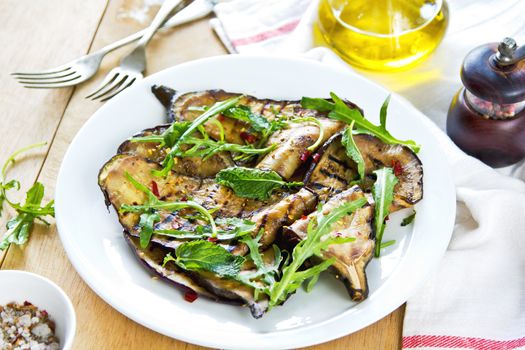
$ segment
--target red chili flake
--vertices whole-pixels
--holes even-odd
[[[158,186],[156,182],[152,180],[151,183],[151,190],[153,193],[157,198],[160,197]]]
[[[183,196],[180,200],[180,201],[185,202],[189,199],[185,196]]]
[[[306,150],[301,154],[300,159],[302,162],[306,162],[307,161],[311,154],[311,152],[307,150]]]
[[[385,218],[385,221],[388,221],[389,220],[389,216],[388,214]]]
[[[209,237],[207,240],[210,242],[215,243],[219,240],[215,237]]]
[[[220,113],[217,117],[217,120],[221,121],[221,122],[225,120],[225,117],[221,114]]]
[[[46,310],[42,310],[41,313],[43,317],[47,317],[48,316],[48,312]]]
[[[192,303],[193,302],[198,298],[198,294],[193,291],[189,291],[184,294],[184,299],[188,302]]]
[[[342,237],[342,233],[338,232],[336,232],[335,235],[335,237]]]
[[[392,166],[394,173],[395,176],[399,176],[402,175],[403,171],[403,169],[399,161],[395,160],[392,160]]]
[[[312,157],[313,158],[313,162],[316,163],[320,160],[321,156],[319,153],[315,153]]]
[[[26,306],[31,306],[32,304],[32,303],[28,301],[24,301],[23,305]]]
[[[251,144],[255,142],[256,142],[257,139],[255,135],[254,135],[244,131],[240,133],[240,137],[247,142]]]
[[[306,220],[307,218],[307,216],[306,215],[302,215],[301,218],[301,220]]]

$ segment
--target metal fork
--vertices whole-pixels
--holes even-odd
[[[98,70],[102,60],[106,54],[139,39],[145,35],[147,28],[106,46],[95,52],[84,56],[57,67],[36,72],[24,72],[10,73],[18,82],[22,84],[27,88],[59,88],[73,86],[81,83],[91,78]],[[184,11],[178,15],[173,16],[182,9],[175,7],[168,17],[174,16],[170,20],[164,23],[163,29],[174,27],[203,17],[207,15],[213,10],[216,0],[204,0],[200,1],[196,1],[194,5],[190,6]]]
[[[113,97],[130,86],[136,81],[142,79],[146,66],[146,57],[145,48],[153,36],[163,23],[173,11],[179,11],[183,9],[194,0],[166,0],[162,5],[157,14],[143,36],[137,43],[132,52],[122,59],[120,65],[112,69],[106,76],[98,88],[91,93],[85,98],[98,99],[105,101]]]

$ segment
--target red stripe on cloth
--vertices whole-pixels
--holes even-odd
[[[242,46],[251,44],[263,41],[288,33],[292,31],[296,28],[300,21],[299,19],[293,21],[283,25],[275,29],[270,30],[263,32],[257,34],[249,37],[241,38],[232,40],[232,44],[235,46]]]
[[[406,349],[422,347],[453,348],[483,350],[507,350],[525,346],[525,337],[511,340],[504,340],[504,341],[470,337],[448,336],[420,335],[408,336],[403,337],[402,348]]]

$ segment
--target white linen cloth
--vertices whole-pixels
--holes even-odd
[[[449,104],[453,96],[461,86],[459,71],[463,57],[473,48],[489,41],[499,41],[506,36],[514,37],[520,43],[525,44],[525,1],[487,0],[449,0],[451,21],[444,41],[430,58],[418,66],[403,72],[391,73],[360,72],[406,98],[430,118],[427,126],[437,129],[443,149],[451,165],[456,189],[458,209],[453,236],[439,270],[407,303],[403,331],[403,349],[506,349],[525,348],[525,182],[525,167],[519,165],[496,171],[459,150],[437,126],[443,129]],[[212,26],[232,53],[302,54],[327,64],[349,66],[326,48],[314,48],[312,27],[316,19],[317,1],[297,0],[233,0],[219,3],[215,8],[216,18],[212,20]]]

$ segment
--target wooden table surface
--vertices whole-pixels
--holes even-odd
[[[22,0],[2,0],[0,4],[0,41],[3,45],[0,61],[2,72],[0,83],[0,161],[19,148],[40,141],[47,141],[48,145],[23,157],[10,172],[8,177],[19,179],[26,190],[35,179],[42,182],[46,189],[46,200],[53,198],[57,174],[65,152],[76,133],[101,104],[84,98],[119,60],[126,49],[121,49],[106,57],[98,74],[91,80],[75,88],[45,90],[25,89],[10,77],[9,72],[28,71],[53,67],[90,52],[140,29],[144,24],[123,15],[131,10],[139,8],[145,0],[103,0],[75,1],[51,0],[42,1]],[[78,321],[74,349],[203,349],[158,334],[126,318],[97,296],[82,280],[71,265],[61,244],[55,226],[47,227],[36,224],[29,243],[23,248],[11,246],[0,258],[0,269],[26,270],[48,277],[62,287],[73,301]],[[185,61],[227,53],[208,26],[207,18],[156,36],[148,48],[148,75]],[[402,307],[380,321],[356,333],[309,349],[399,349],[404,308]],[[0,222],[1,228],[13,212],[9,212]],[[148,12],[149,19],[154,14],[155,8]]]

